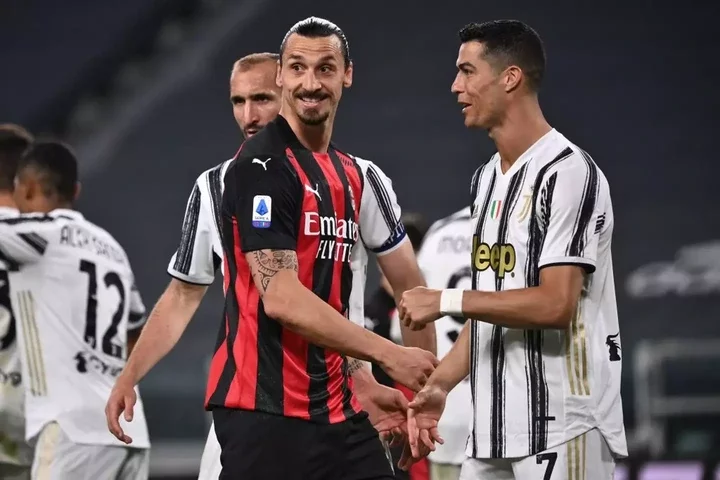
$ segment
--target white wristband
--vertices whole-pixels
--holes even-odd
[[[464,290],[460,289],[444,289],[441,294],[440,305],[440,311],[443,315],[462,316],[462,303]]]

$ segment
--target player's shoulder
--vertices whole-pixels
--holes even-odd
[[[605,177],[591,155],[585,150],[571,141],[558,131],[554,130],[551,132],[552,136],[541,154],[537,156],[541,167],[551,173],[556,171],[560,171],[581,176],[585,176],[590,172],[603,178]]]
[[[77,231],[67,233],[71,235],[78,237],[85,235],[88,237],[82,241],[88,243],[93,246],[89,250],[94,252],[101,256],[106,256],[118,263],[123,263],[129,265],[128,257],[124,248],[121,244],[108,230],[83,216],[65,220],[65,225],[69,227],[75,227]]]
[[[4,219],[15,218],[19,216],[20,214],[19,210],[15,208],[9,207],[0,207],[0,220]]]
[[[430,227],[425,237],[426,240],[436,235],[443,235],[449,230],[453,230],[462,228],[471,221],[471,212],[470,207],[465,207],[449,215],[434,222]]]
[[[235,159],[235,157],[232,157],[212,167],[205,170],[197,176],[195,183],[200,186],[207,184],[212,177],[217,176],[222,179],[224,175],[229,167]]]

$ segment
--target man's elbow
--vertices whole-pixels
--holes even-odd
[[[577,303],[569,300],[561,299],[553,299],[547,307],[542,318],[542,324],[545,328],[563,330],[568,329],[576,312]]]

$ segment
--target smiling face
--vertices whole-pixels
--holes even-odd
[[[499,121],[505,109],[507,88],[503,72],[497,72],[484,56],[484,45],[476,41],[469,41],[461,45],[456,64],[458,71],[451,89],[457,96],[458,102],[462,107],[462,112],[465,119],[465,125],[469,127],[489,129]]]
[[[340,39],[335,35],[316,37],[305,37],[294,33],[287,38],[282,55],[282,63],[277,75],[277,84],[282,88],[283,102],[287,109],[291,112],[303,123],[310,126],[321,125],[334,116],[344,88],[350,87],[352,80],[352,64],[345,66],[344,58]]]

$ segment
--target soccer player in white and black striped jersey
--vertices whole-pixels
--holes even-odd
[[[458,95],[467,127],[487,129],[499,152],[477,170],[471,182],[472,290],[417,288],[404,294],[400,307],[403,322],[419,327],[446,314],[470,318],[452,349],[410,405],[408,427],[433,428],[442,413],[448,392],[469,374],[474,417],[460,478],[574,480],[613,479],[614,459],[627,455],[620,390],[621,359],[617,352],[619,333],[611,254],[613,212],[607,179],[589,155],[548,124],[539,105],[537,93],[545,70],[545,52],[538,34],[520,21],[497,21],[468,25],[460,31],[461,44],[452,91]]]

